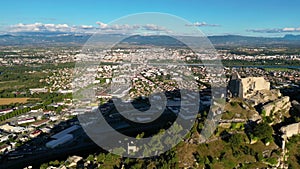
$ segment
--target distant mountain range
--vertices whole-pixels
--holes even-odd
[[[81,34],[61,32],[18,32],[20,33],[0,35],[0,45],[3,46],[80,46],[84,45],[87,40],[93,35],[89,34]],[[208,38],[214,46],[222,48],[223,47],[237,47],[242,46],[249,47],[266,46],[283,47],[300,47],[300,35],[287,35],[283,37],[272,38],[264,37],[252,37],[248,36],[228,35],[222,36],[209,36]],[[124,35],[114,34],[108,34],[103,37],[103,39],[109,41],[117,36],[122,38],[124,37],[123,43],[126,43],[138,45],[146,45],[169,46],[180,46],[184,45],[181,41],[177,40],[168,36],[156,35],[146,36],[142,36],[136,35],[128,38]],[[188,38],[192,41],[197,41],[197,37],[186,36],[177,38],[177,39],[184,38]]]
[[[270,38],[268,37],[258,37],[242,36],[232,35],[228,35],[226,36],[212,36],[208,37],[212,43],[216,46],[222,47],[222,46],[226,47],[237,46],[272,46],[277,47],[275,46],[281,47],[279,46],[295,47],[299,47],[300,45],[300,35],[286,35],[283,37]]]

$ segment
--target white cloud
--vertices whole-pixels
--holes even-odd
[[[86,33],[94,33],[98,32],[105,33],[132,33],[138,31],[142,31],[163,32],[168,32],[168,30],[164,27],[153,24],[138,25],[120,24],[109,25],[99,21],[94,26],[92,25],[71,25],[73,26],[66,24],[55,24],[49,23],[45,24],[41,23],[25,24],[21,23],[14,25],[9,26],[7,30],[9,32],[61,32]]]
[[[66,24],[44,24],[40,23],[26,24],[20,23],[18,24],[9,26],[9,32],[47,32],[45,31],[52,32],[63,32],[70,31],[70,26],[69,26]]]
[[[246,30],[249,32],[260,33],[287,33],[300,32],[300,27],[296,28],[290,27],[287,27],[283,28],[273,28],[269,29],[271,28],[267,29],[250,29]]]
[[[296,28],[283,28],[282,31],[285,31],[292,32],[296,30]]]
[[[99,25],[100,29],[104,29],[109,26],[107,25],[109,24],[102,23],[104,22],[97,21],[96,24]]]
[[[78,25],[80,26],[74,25],[71,26],[67,24],[51,24],[47,23],[47,24],[40,23],[26,24],[20,23],[18,24],[9,26],[8,28],[7,26],[7,32],[63,32],[86,33],[92,33],[96,31],[97,29],[97,28],[91,25]]]
[[[101,30],[112,30],[110,31],[115,30],[136,30],[140,28],[142,26],[137,25],[121,24],[119,24],[109,25],[99,21],[96,22],[96,24],[100,27],[97,27]]]
[[[190,24],[186,24],[186,26],[190,26],[203,27],[216,27],[221,25],[215,24],[209,24],[205,22],[197,22]]]
[[[144,29],[150,31],[166,31],[168,30],[164,27],[153,24],[147,24],[142,26],[143,28]]]
[[[91,25],[81,25],[80,27],[83,29],[92,29],[95,28]]]
[[[95,23],[99,26],[98,29],[99,29],[106,32],[111,33],[131,33],[135,31],[142,30],[142,31],[163,32],[171,32],[168,30],[164,27],[158,25],[152,24],[139,25],[135,24],[134,25],[124,24],[115,24],[109,25],[99,21]]]

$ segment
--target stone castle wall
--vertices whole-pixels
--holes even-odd
[[[231,80],[229,81],[229,85],[228,87],[233,97],[248,98],[250,98],[256,91],[265,90],[270,90],[270,83],[265,80],[264,77],[253,77],[241,78],[238,73],[234,73],[232,76]]]
[[[270,83],[266,81],[263,77],[248,77],[246,78],[241,78],[241,84],[242,94],[243,98],[248,98],[252,96],[255,91],[264,90],[270,90]]]
[[[300,123],[295,123],[293,124],[292,124],[285,126],[280,129],[284,134],[287,138],[292,137],[294,135],[296,135],[300,133]]]
[[[262,110],[264,110],[266,114],[264,115],[269,116],[270,116],[272,112],[273,113],[277,113],[277,112],[282,110],[286,110],[288,111],[291,106],[290,100],[288,96],[286,96],[281,98],[280,98],[272,102],[267,104],[262,107]]]

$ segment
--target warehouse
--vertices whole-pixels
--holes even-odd
[[[50,141],[46,143],[46,147],[50,148],[54,148],[69,141],[73,139],[73,135],[71,134],[67,134],[58,139]]]
[[[52,136],[51,137],[51,138],[58,139],[64,136],[65,135],[70,133],[80,128],[80,126],[76,125],[74,125],[70,127]]]

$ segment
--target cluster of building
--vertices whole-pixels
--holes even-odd
[[[0,57],[0,64],[1,66],[22,65],[30,65],[50,63],[66,63],[74,61],[74,57],[76,53],[80,52],[80,50],[73,48],[63,49],[65,48],[55,48],[55,50],[54,50],[50,48],[35,48],[37,49],[32,48],[31,50],[26,49],[22,49],[8,48],[7,49],[3,49],[2,51],[4,55],[3,57]]]
[[[213,59],[208,55],[196,53],[189,50],[177,49],[153,48],[149,49],[119,49],[96,51],[89,51],[88,53],[75,55],[75,53],[80,51],[73,49],[65,50],[33,51],[33,53],[27,53],[21,50],[13,51],[16,54],[8,55],[4,58],[0,58],[0,65],[25,64],[62,63],[76,61],[84,65],[77,65],[77,68],[48,69],[44,72],[52,75],[40,81],[48,84],[43,88],[35,88],[29,89],[31,94],[40,93],[56,92],[61,93],[71,93],[81,88],[92,86],[95,91],[95,97],[88,100],[80,100],[82,105],[88,105],[88,107],[73,109],[75,106],[71,100],[65,100],[59,103],[53,103],[47,106],[59,107],[63,105],[67,107],[58,113],[51,111],[47,111],[42,109],[31,111],[25,115],[10,119],[10,123],[4,124],[0,126],[1,131],[0,140],[0,152],[5,153],[12,151],[17,147],[17,143],[26,143],[31,139],[43,134],[47,135],[47,143],[43,146],[47,149],[52,149],[74,140],[75,135],[71,134],[80,128],[79,125],[63,126],[67,128],[59,132],[53,132],[52,129],[70,117],[85,112],[94,105],[95,107],[99,105],[90,100],[99,99],[108,100],[117,97],[121,98],[127,94],[132,99],[165,91],[175,91],[178,89],[201,89],[199,106],[202,110],[212,105],[213,96],[210,91],[206,91],[209,83],[222,84],[223,82],[221,77],[223,73],[219,70],[213,71],[202,65],[191,65],[186,69],[182,68],[181,62],[197,59]],[[272,120],[273,124],[282,122],[283,118],[289,111],[292,105],[290,97],[284,95],[278,90],[285,87],[296,86],[300,79],[300,75],[299,71],[293,70],[288,71],[278,70],[265,71],[259,68],[237,68],[233,69],[225,68],[226,74],[231,76],[228,87],[229,93],[229,98],[237,97],[245,101],[256,109],[255,115],[268,117]],[[179,113],[180,106],[190,103],[181,103],[180,99],[176,97],[170,97],[167,101],[167,110],[177,115],[186,120],[194,118],[194,114],[189,114],[189,109],[184,113]],[[272,58],[279,59],[299,59],[299,56],[261,56],[257,57],[236,55],[227,53],[220,53],[222,59],[243,59],[248,60]],[[300,123],[294,123],[281,128],[283,144],[292,136],[300,133]],[[134,120],[142,122],[149,120],[151,113],[148,116],[140,117],[137,114],[129,113]],[[247,121],[238,117],[232,121],[221,120],[222,123],[243,122]],[[99,108],[107,112],[112,111],[113,107],[108,104]],[[0,114],[12,113],[13,109],[5,109],[0,111]],[[187,100],[192,100],[197,95],[188,95]],[[221,114],[220,110],[215,110],[214,115]],[[110,115],[111,120],[115,120],[114,115]],[[158,95],[154,100],[161,101]],[[254,118],[259,122],[263,118]],[[192,73],[193,75],[192,79],[188,79]],[[40,59],[39,55],[46,56]],[[35,56],[30,59],[29,56]]]
[[[45,79],[41,79],[41,82],[46,82],[48,87],[50,91],[66,91],[70,90],[72,93],[72,77],[73,73],[71,68],[61,68],[63,69],[47,70],[44,72],[51,74]]]
[[[270,52],[268,49],[264,48],[237,48],[237,50],[241,53],[249,53],[248,55],[246,54],[235,54],[230,52],[230,50],[219,50],[219,54],[222,59],[227,60],[245,60],[249,61],[269,59],[275,59],[294,60],[300,60],[300,55],[295,54],[293,55],[280,55],[282,54],[267,55],[262,53],[266,52]],[[279,50],[274,50],[271,52],[280,52],[280,48]],[[258,54],[261,53],[263,54]],[[252,53],[254,54],[251,54]]]
[[[18,147],[21,147],[31,140],[38,137],[42,134],[46,136],[49,136],[53,134],[53,128],[60,126],[60,123],[65,121],[76,114],[76,112],[73,108],[69,107],[70,108],[64,108],[58,113],[54,111],[40,109],[32,110],[27,113],[20,116],[15,117],[8,119],[6,123],[0,125],[0,145],[4,145],[3,146],[0,151],[6,154]],[[72,138],[74,137],[70,135],[66,135],[63,139],[58,138],[45,147],[53,148],[61,144],[62,140]],[[63,102],[53,103],[47,106],[57,107],[62,105],[67,106],[71,106],[71,100],[66,98]],[[45,137],[45,139],[49,137]],[[38,147],[39,145],[35,145]]]

